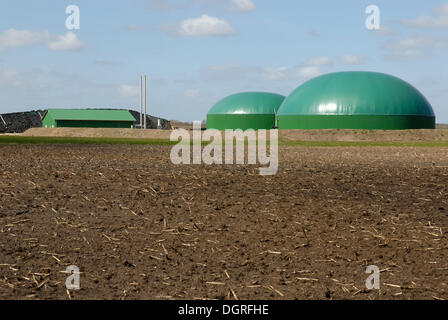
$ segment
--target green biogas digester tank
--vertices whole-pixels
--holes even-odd
[[[277,113],[279,129],[328,129],[332,128],[349,129],[435,129],[435,117],[432,107],[423,95],[418,90],[408,83],[398,78],[386,74],[371,72],[339,72],[319,76],[301,85],[286,98]]]
[[[275,124],[275,114],[278,110],[285,97],[281,95],[277,94],[262,92],[245,92],[231,95],[219,101],[211,108],[207,114],[207,129],[216,129],[220,130],[231,129],[240,129],[244,130],[249,129],[271,129]]]

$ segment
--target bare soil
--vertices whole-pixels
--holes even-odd
[[[326,130],[279,130],[279,139],[286,141],[407,141],[439,141],[448,140],[448,129],[422,130],[356,130],[346,129],[342,130],[332,129]],[[171,130],[149,130],[127,129],[103,128],[32,128],[21,134],[25,136],[40,136],[63,137],[98,137],[121,138],[170,139]]]
[[[448,129],[429,129],[407,130],[374,130],[330,129],[325,130],[279,130],[279,137],[284,140],[291,141],[437,141],[448,140]]]
[[[125,128],[31,128],[20,135],[27,136],[58,137],[69,137],[114,138],[126,138],[159,139],[170,139],[171,130],[166,130],[150,129],[146,130]]]
[[[169,159],[170,147],[115,145],[0,145],[0,299],[321,299],[448,299],[448,148],[356,147],[323,148],[281,147],[278,175],[261,177],[255,165],[173,165]],[[81,268],[81,290],[66,291],[66,268],[69,264]],[[370,264],[380,268],[380,290],[366,290],[366,270]]]

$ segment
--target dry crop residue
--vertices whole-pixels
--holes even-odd
[[[95,145],[0,145],[0,299],[47,299],[310,299],[448,299],[448,148],[349,147],[320,148],[280,147],[279,174],[267,177],[258,175],[258,165],[222,166],[190,165],[172,165],[169,159],[170,147],[157,146]],[[77,265],[81,271],[81,290],[66,291],[64,270],[70,265]],[[381,290],[366,290],[367,265],[377,265],[381,271]]]

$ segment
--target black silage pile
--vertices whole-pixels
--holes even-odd
[[[147,115],[147,129],[163,129],[167,130],[171,129],[171,122],[165,119],[159,118],[153,116]],[[132,110],[129,110],[132,115],[136,120],[135,125],[138,125],[140,122],[140,112]],[[160,127],[159,124],[159,119],[160,121]]]
[[[42,122],[41,118],[44,114],[45,110],[33,110],[35,111],[22,112],[1,114],[0,123],[0,133],[21,133],[25,131],[30,128],[37,127],[42,127]]]

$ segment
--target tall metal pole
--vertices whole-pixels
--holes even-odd
[[[144,127],[146,130],[147,126],[147,97],[146,93],[147,83],[146,85],[147,78],[145,74],[144,79]]]
[[[140,127],[142,130],[143,126],[143,117],[142,113],[143,103],[142,98],[143,100],[143,87],[142,89],[143,84],[142,82],[143,80],[141,75],[140,78]]]
[[[148,92],[148,106],[147,111],[148,115],[150,114],[150,110],[151,94],[150,96],[151,91],[150,80],[148,76],[148,90],[147,88]]]

